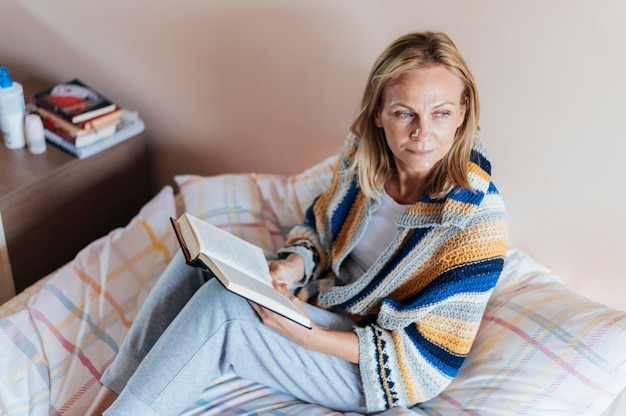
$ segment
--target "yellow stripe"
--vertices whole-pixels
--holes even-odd
[[[485,182],[490,182],[491,180],[490,174],[488,173],[484,170],[478,165],[476,163],[470,162],[468,165],[468,173],[471,173],[476,175],[482,178]]]
[[[11,372],[7,374],[3,374],[2,380],[8,382],[14,382],[16,380],[24,378],[24,375],[27,374],[29,369],[39,363],[41,363],[47,366],[48,364],[45,359],[41,354],[37,354],[26,361],[18,368]]]
[[[417,293],[445,272],[470,262],[492,258],[505,257],[507,245],[505,240],[500,239],[490,240],[489,235],[485,236],[486,241],[475,241],[477,235],[484,235],[485,227],[479,225],[474,227],[470,227],[455,235],[444,243],[421,264],[415,269],[413,278],[407,279],[407,283],[401,286],[391,294],[390,298],[400,301]],[[502,235],[500,230],[507,227],[504,223],[499,222],[495,224],[489,224],[493,237]]]
[[[36,395],[28,398],[28,403],[25,403],[19,407],[12,407],[13,414],[19,414],[24,412],[28,414],[32,414],[31,411],[36,407],[38,407],[34,404],[39,402],[39,406],[43,406],[45,402],[49,402],[50,394],[50,390],[46,390]]]
[[[126,320],[122,309],[114,298],[105,289],[102,285],[97,282],[74,264],[71,267],[77,277],[93,290],[86,291],[83,304],[77,305],[73,311],[63,320],[55,325],[47,331],[41,334],[44,341],[49,337],[53,336],[72,324],[75,318],[82,319],[82,316],[85,311],[85,306],[93,302],[94,299],[102,297],[117,311],[122,320],[123,325],[129,327],[131,322]],[[163,253],[165,264],[171,258],[171,254],[164,243],[156,238],[149,226],[147,222],[139,221],[147,231],[152,244],[147,246],[126,261],[119,267],[111,271],[106,276],[99,276],[104,280],[104,284],[111,282],[137,264],[141,260],[152,253],[155,248]]]
[[[526,359],[528,353],[535,350],[535,344],[529,343],[516,350],[516,361],[507,363],[507,367],[503,368],[500,373],[494,375],[487,385],[483,386],[480,393],[475,395],[473,400],[469,405],[471,406],[481,402],[484,396],[489,395],[493,393],[493,387],[498,385],[508,378],[512,372],[518,371],[520,363]],[[502,338],[510,334],[510,330],[505,327],[500,327],[490,338],[482,343],[480,349],[475,352],[477,356],[485,352],[498,350],[498,345],[502,342]],[[520,321],[527,319],[527,315],[532,314],[532,311],[526,309],[525,313],[519,313],[511,317],[507,317],[507,322],[512,326],[517,327]],[[551,299],[545,298],[533,305],[534,309],[544,304],[554,302],[554,298]]]
[[[350,209],[348,216],[342,226],[339,234],[332,247],[332,257],[335,261],[345,253],[355,234],[356,229],[358,228],[364,215],[365,208],[366,208],[367,199],[363,193],[359,192],[355,200]]]
[[[460,355],[464,355],[468,354],[475,338],[476,333],[480,324],[480,320],[476,322],[466,321],[456,318],[430,314],[418,322],[418,330],[426,339],[453,354]]]
[[[168,260],[172,258],[172,255],[169,250],[167,245],[164,243],[165,239],[159,239],[155,234],[153,230],[150,226],[149,222],[144,219],[140,218],[136,218],[136,221],[143,227],[147,234],[153,247],[160,251],[163,255],[164,260]]]
[[[411,368],[406,368],[409,366],[403,364],[408,362],[406,357],[405,344],[402,339],[402,335],[397,331],[392,331],[391,333],[396,353],[401,376],[405,390],[406,390],[408,401],[412,403],[416,403],[422,401],[423,396],[423,392],[419,389],[420,383],[416,382],[414,373]]]

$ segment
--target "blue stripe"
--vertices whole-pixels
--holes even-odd
[[[341,230],[345,224],[354,205],[354,202],[359,191],[356,180],[352,181],[350,181],[350,185],[341,201],[340,205],[338,205],[330,219],[331,233],[331,237],[333,245]]]
[[[472,204],[477,206],[481,203],[484,198],[484,193],[479,191],[474,192],[468,189],[464,188],[456,188],[454,191],[450,192],[449,197],[450,199],[461,202],[466,203]]]
[[[421,334],[414,324],[412,324],[405,328],[405,332],[412,341],[414,346],[425,359],[436,368],[447,376],[451,378],[455,377],[465,358],[466,357],[453,354],[428,340]]]
[[[443,273],[420,291],[400,302],[386,299],[385,303],[398,311],[415,309],[439,302],[459,293],[476,292],[486,292],[492,289],[495,285],[500,275],[504,262],[503,258],[499,257],[466,264]]]
[[[107,333],[106,328],[98,326],[93,320],[92,316],[89,315],[89,311],[85,310],[72,301],[62,290],[52,284],[46,284],[42,286],[42,291],[46,290],[54,295],[57,301],[65,307],[69,314],[74,316],[87,325],[91,333],[93,334],[105,344],[110,347],[113,351],[117,352],[118,348],[118,343],[111,335]],[[75,347],[79,348],[78,343]],[[125,312],[123,309],[122,314]],[[124,305],[120,305],[122,308]]]
[[[377,275],[375,279],[370,282],[359,294],[343,303],[337,305],[336,310],[347,310],[362,299],[367,297],[373,292],[382,284],[387,284],[387,278],[396,268],[401,261],[407,258],[407,257],[417,244],[419,244],[432,228],[428,227],[429,228],[423,228],[415,229],[401,248]]]
[[[48,370],[41,357],[42,353],[31,341],[25,333],[13,322],[9,318],[0,320],[0,330],[5,333],[7,338],[14,344],[16,348],[24,354],[27,360],[31,360],[37,358],[36,362],[29,364],[35,366],[36,373],[40,376],[42,380],[47,381],[48,379]]]
[[[389,358],[387,353],[385,352],[387,347],[384,337],[380,336],[383,332],[375,326],[372,327],[373,337],[373,345],[380,346],[375,350],[379,357],[376,361],[376,369],[379,376],[379,386],[386,386],[388,390],[382,388],[383,400],[386,405],[391,402],[392,406],[398,403],[397,391],[394,388],[395,386],[388,361]],[[382,360],[382,368],[380,364]]]
[[[304,224],[309,227],[310,227],[314,230],[316,230],[317,229],[315,216],[314,213],[314,207],[319,199],[318,195],[313,201],[306,210]]]
[[[470,161],[476,164],[477,165],[490,176],[491,176],[491,162],[481,153],[474,149],[472,149],[470,153]]]

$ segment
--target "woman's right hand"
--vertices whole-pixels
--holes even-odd
[[[280,285],[284,285],[288,288],[290,288],[296,283],[300,281],[304,278],[304,261],[300,255],[292,252],[287,258],[279,260],[268,260],[268,265],[270,269],[270,274],[276,283]]]

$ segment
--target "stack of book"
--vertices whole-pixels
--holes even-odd
[[[105,145],[119,131],[123,124],[123,109],[94,89],[78,79],[74,79],[37,93],[32,96],[30,110],[41,117],[44,127],[44,133],[47,140],[74,155],[80,158],[79,154],[94,154],[94,149],[104,149],[110,147]]]

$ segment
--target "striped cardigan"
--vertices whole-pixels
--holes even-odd
[[[487,302],[502,270],[506,250],[507,230],[504,204],[490,178],[490,164],[486,150],[479,140],[474,141],[469,164],[470,181],[476,192],[456,187],[446,198],[434,200],[424,196],[406,210],[397,222],[398,231],[390,245],[364,275],[354,283],[346,284],[348,277],[340,265],[357,243],[381,200],[367,198],[360,189],[354,175],[349,169],[358,141],[354,135],[348,135],[330,187],[316,199],[307,211],[305,221],[291,231],[281,254],[296,252],[305,259],[305,277],[298,296],[326,309],[347,314],[357,322],[354,330],[358,336],[360,352],[359,365],[368,410],[374,412],[397,406],[409,406],[428,400],[440,394],[456,375],[473,342]]]

